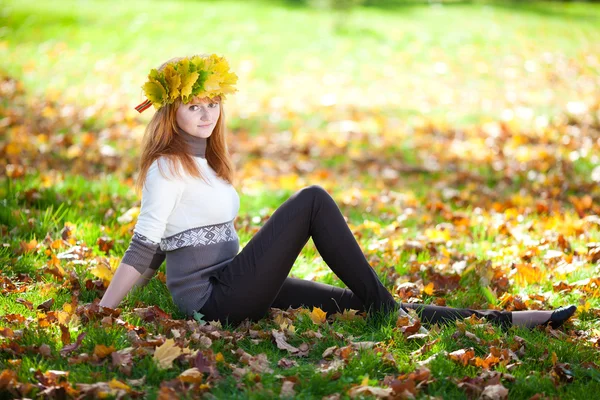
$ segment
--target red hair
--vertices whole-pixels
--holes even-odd
[[[141,192],[149,168],[154,161],[162,156],[169,160],[169,169],[175,176],[181,176],[176,164],[179,163],[189,175],[204,179],[192,155],[187,152],[188,145],[178,132],[181,131],[176,122],[176,112],[182,102],[179,97],[171,104],[167,104],[156,111],[146,128],[142,141],[141,159],[139,165],[140,171],[135,184],[136,191]],[[206,159],[209,165],[219,177],[232,184],[235,178],[235,172],[234,165],[229,154],[226,141],[225,116],[221,99],[217,97],[213,101],[218,101],[220,109],[220,116],[211,135],[207,138]],[[165,62],[158,68],[160,72],[170,63],[177,62],[185,57],[176,57]]]

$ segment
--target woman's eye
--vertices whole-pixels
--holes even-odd
[[[218,107],[218,103],[209,103],[209,105],[207,105],[211,108],[215,108]],[[190,111],[194,111],[198,108],[193,108],[195,107],[199,107],[196,105],[191,105],[189,108]]]

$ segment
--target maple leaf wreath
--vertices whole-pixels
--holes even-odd
[[[152,105],[157,109],[168,104],[172,104],[179,96],[185,105],[196,97],[207,97],[212,98],[218,96],[224,100],[227,94],[233,94],[238,90],[234,88],[239,76],[232,72],[226,59],[215,54],[205,56],[197,55],[190,58],[186,57],[178,61],[167,64],[163,70],[151,69],[147,81],[142,87],[147,100],[134,108],[141,113]]]

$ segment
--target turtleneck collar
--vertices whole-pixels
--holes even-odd
[[[198,137],[190,134],[180,129],[180,133],[189,146],[190,151],[193,156],[199,157],[206,158],[206,154],[207,138]]]

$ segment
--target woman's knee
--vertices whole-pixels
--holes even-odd
[[[322,186],[315,184],[313,184],[305,187],[299,190],[297,194],[307,195],[311,197],[324,196],[329,196],[329,194]]]
[[[334,201],[330,194],[320,185],[311,185],[300,189],[293,194],[290,198],[290,201],[295,202],[301,203],[303,206],[308,204],[313,205],[316,203],[327,202],[327,201],[332,202]]]

